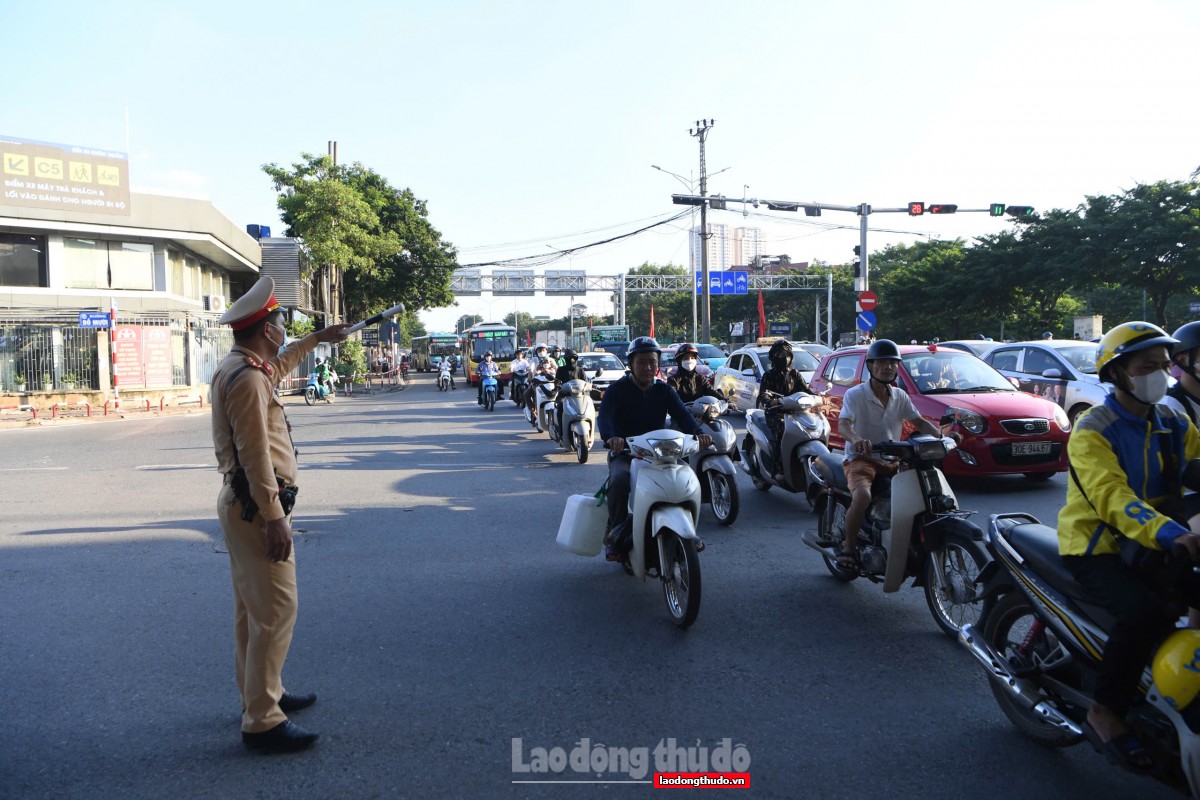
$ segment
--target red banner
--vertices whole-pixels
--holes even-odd
[[[655,306],[651,305],[649,315],[649,335],[652,339],[655,335],[655,326],[654,307]]]

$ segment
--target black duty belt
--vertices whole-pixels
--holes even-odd
[[[243,468],[238,468],[226,476],[237,500],[241,502],[243,507],[241,517],[242,521],[252,521],[259,509],[258,505],[251,495],[248,478]],[[276,475],[280,503],[285,516],[289,515],[294,507],[299,489],[298,486],[288,485]]]

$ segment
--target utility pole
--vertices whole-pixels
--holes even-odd
[[[707,201],[704,199],[706,195],[706,178],[705,143],[707,135],[715,123],[714,119],[697,120],[695,128],[689,130],[689,134],[699,140],[700,154],[699,179],[700,209],[700,227],[702,300],[700,305],[701,331],[700,341],[707,344],[711,342],[709,273],[708,256],[708,235],[706,217]]]
[[[330,264],[327,268],[326,280],[327,308],[326,307],[327,316],[326,325],[339,323],[341,317],[340,312],[343,300],[342,293],[343,282],[342,269],[336,265]],[[335,169],[338,163],[337,142],[333,140],[327,140],[327,151]],[[337,220],[332,221],[336,231]]]

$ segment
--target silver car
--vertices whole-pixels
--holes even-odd
[[[607,352],[587,352],[579,354],[578,363],[592,380],[593,388],[602,394],[611,384],[625,376],[626,372],[625,367],[617,357]],[[595,375],[598,370],[599,374]]]
[[[725,393],[726,397],[733,400],[742,411],[755,407],[763,374],[770,368],[767,354],[770,348],[766,346],[756,346],[750,345],[742,348],[732,353],[727,362],[716,370],[713,379],[714,386]],[[794,347],[792,366],[800,372],[806,384],[810,382],[818,364],[818,359],[805,350]]]
[[[981,357],[1005,376],[1016,379],[1020,389],[1054,401],[1065,410],[1072,424],[1078,415],[1092,406],[1103,403],[1111,388],[1099,381],[1095,362],[1097,344],[1075,340],[1039,340],[998,345]]]

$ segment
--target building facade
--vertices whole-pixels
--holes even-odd
[[[762,256],[764,252],[762,229],[751,227],[732,228],[726,224],[709,223],[707,244],[708,250],[708,266],[710,271],[728,270],[753,264],[756,257]],[[700,226],[696,226],[690,231],[689,242],[689,255],[692,272],[701,271],[702,236]]]

